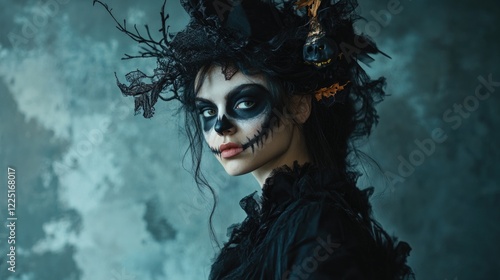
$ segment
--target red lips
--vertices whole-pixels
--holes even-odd
[[[222,157],[226,159],[229,158],[233,157],[241,153],[243,150],[242,146],[235,143],[229,142],[230,143],[221,144],[219,148]]]

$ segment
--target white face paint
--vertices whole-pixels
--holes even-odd
[[[206,142],[228,174],[233,175],[239,175],[251,172],[263,166],[271,164],[289,150],[292,141],[293,127],[290,121],[281,118],[279,128],[276,124],[276,118],[273,113],[272,97],[265,80],[259,76],[248,76],[238,72],[229,80],[225,79],[220,67],[214,66],[208,72],[196,97],[196,107],[199,112]]]

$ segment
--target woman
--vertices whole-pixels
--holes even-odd
[[[128,85],[117,82],[123,94],[135,96],[135,109],[148,118],[153,116],[156,100],[179,100],[183,106],[192,155],[194,176],[198,185],[207,187],[215,194],[199,169],[204,141],[230,176],[251,173],[262,187],[262,195],[251,194],[239,201],[248,216],[242,223],[231,227],[229,237],[212,265],[209,279],[413,279],[413,273],[405,263],[411,247],[391,237],[373,220],[368,199],[374,188],[360,190],[355,186],[359,174],[355,171],[356,139],[368,136],[378,119],[373,105],[384,97],[385,79],[371,80],[357,63],[371,61],[369,54],[380,53],[371,40],[354,32],[353,23],[358,17],[354,12],[357,2],[348,0],[334,1],[303,0],[295,1],[260,1],[256,0],[222,1],[180,0],[192,19],[184,30],[170,37],[166,23],[168,17],[162,8],[162,39],[157,41],[147,32],[147,38],[131,32],[118,23],[119,29],[144,46],[144,51],[138,57],[158,57],[158,66],[153,75],[148,76],[138,70],[127,74]],[[216,205],[214,201],[210,222]],[[166,98],[162,93],[172,93]]]

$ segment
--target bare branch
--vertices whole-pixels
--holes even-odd
[[[166,20],[170,17],[164,12],[166,1],[165,0],[163,4],[161,13],[162,23],[162,39],[158,41],[154,39],[151,33],[148,24],[144,25],[147,34],[145,38],[138,29],[135,23],[133,27],[134,32],[129,31],[127,28],[127,23],[125,19],[124,19],[122,24],[118,21],[112,12],[112,9],[108,5],[104,3],[99,0],[93,0],[93,6],[97,3],[103,6],[113,19],[116,24],[116,28],[120,31],[124,33],[129,37],[140,44],[142,44],[141,49],[140,55],[131,55],[125,54],[125,57],[122,59],[140,58],[151,57],[160,57],[165,55],[165,53],[171,54],[172,53],[169,47],[169,41],[164,38],[168,38],[168,26],[166,29]]]

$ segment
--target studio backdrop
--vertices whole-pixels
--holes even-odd
[[[138,46],[117,29],[108,13],[90,0],[1,0],[0,5],[0,222],[0,280],[106,280],[207,279],[212,259],[218,251],[209,236],[208,219],[212,201],[211,195],[198,191],[190,173],[190,158],[185,154],[188,142],[183,134],[183,123],[175,104],[158,103],[153,119],[133,115],[133,98],[124,98],[116,85],[115,75],[122,79],[127,72],[138,68],[149,74],[155,67],[155,59],[119,60],[126,54],[137,54]],[[376,187],[372,199],[374,214],[386,230],[412,245],[409,263],[418,279],[500,279],[500,225],[499,118],[500,68],[499,49],[500,6],[497,1],[360,0],[359,10],[365,18],[357,24],[358,31],[369,35],[390,58],[379,55],[367,70],[373,77],[386,76],[388,97],[378,107],[381,121],[369,139],[363,143],[363,149],[381,168],[368,161],[358,166],[365,175],[360,180],[359,188]],[[209,181],[215,188],[219,201],[213,225],[219,242],[227,241],[226,228],[244,219],[245,213],[238,204],[241,198],[260,188],[251,175],[229,177],[213,156],[207,153],[202,164]],[[145,32],[144,24],[148,24],[153,36],[159,36],[161,1],[106,0],[118,20],[126,19],[129,28],[136,24],[139,31]],[[182,29],[190,19],[177,1],[167,0],[170,32]]]

